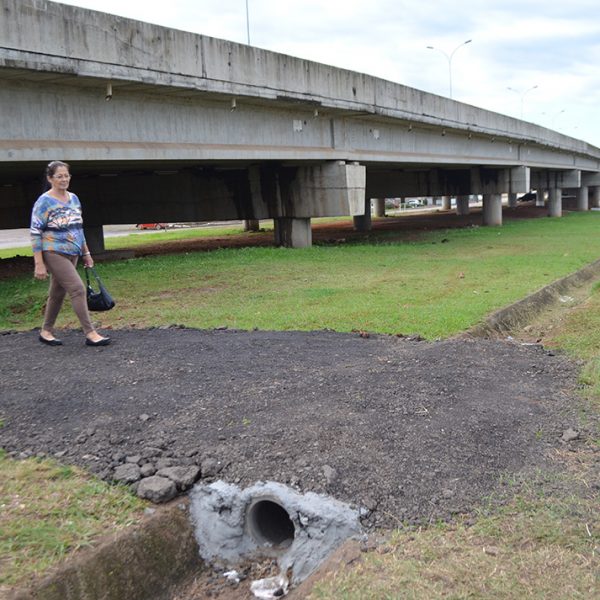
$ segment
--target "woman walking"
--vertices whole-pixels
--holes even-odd
[[[47,345],[54,346],[62,345],[62,341],[55,337],[53,331],[56,319],[61,308],[65,295],[69,294],[73,309],[79,320],[86,338],[85,343],[90,346],[104,346],[110,344],[110,338],[100,335],[92,324],[87,306],[86,288],[75,268],[80,255],[85,268],[93,267],[94,262],[84,237],[81,204],[76,195],[68,191],[71,177],[68,164],[60,161],[51,161],[46,168],[46,178],[50,188],[38,198],[33,207],[31,221],[31,235],[34,260],[34,278],[44,280],[51,274],[49,290],[43,324],[39,334],[39,341]]]

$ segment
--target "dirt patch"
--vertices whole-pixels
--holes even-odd
[[[583,444],[588,433],[577,417],[576,364],[540,346],[493,340],[458,339],[432,343],[397,337],[323,332],[207,331],[175,328],[113,331],[114,345],[99,349],[85,348],[79,331],[60,332],[65,346],[52,348],[39,344],[35,331],[0,335],[0,360],[2,379],[0,445],[16,457],[51,454],[66,463],[79,465],[110,480],[116,467],[132,459],[139,464],[212,465],[202,476],[205,482],[219,478],[245,486],[261,480],[276,480],[300,490],[327,494],[361,508],[366,530],[426,523],[469,512],[493,492],[500,495],[511,476],[557,466],[550,458],[557,448]],[[213,593],[227,592],[219,573],[197,583]],[[560,439],[569,427],[580,434],[568,444]]]
[[[155,464],[162,458],[177,464],[199,464],[209,458],[218,463],[218,477],[246,486],[260,480],[280,481],[304,491],[313,490],[365,508],[364,525],[392,527],[407,523],[427,522],[470,510],[475,502],[495,489],[501,475],[545,464],[547,449],[559,445],[563,430],[578,425],[572,412],[576,370],[568,360],[538,346],[483,340],[450,340],[432,343],[392,337],[319,332],[206,331],[185,329],[113,331],[114,344],[104,349],[83,348],[80,332],[63,332],[64,347],[50,348],[40,345],[34,332],[0,336],[0,356],[4,383],[0,409],[5,425],[0,431],[0,444],[18,457],[46,453],[110,479],[116,467],[135,455],[139,464]]]

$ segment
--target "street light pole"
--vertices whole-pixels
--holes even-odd
[[[524,113],[524,98],[527,93],[533,90],[538,88],[538,85],[534,85],[523,92],[522,93],[515,89],[511,87],[507,87],[507,89],[514,92],[518,94],[520,94],[520,118],[523,119]]]
[[[250,35],[249,14],[249,0],[246,0],[245,5],[246,3],[246,14],[247,34],[247,44],[250,45]]]
[[[449,83],[449,96],[451,100],[453,96],[452,91],[452,61],[453,57],[457,50],[463,46],[472,42],[473,40],[469,39],[455,47],[449,55],[444,51],[439,48],[432,46],[427,46],[427,49],[436,50],[443,54],[448,61]]]

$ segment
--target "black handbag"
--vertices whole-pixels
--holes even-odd
[[[87,303],[89,311],[106,311],[111,309],[115,306],[115,302],[93,267],[84,268],[87,285]],[[99,287],[99,291],[94,291],[90,282],[89,271],[91,271]]]

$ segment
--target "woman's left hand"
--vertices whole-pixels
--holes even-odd
[[[90,253],[86,255],[83,255],[82,258],[83,264],[85,268],[92,268],[94,265],[94,261]]]

